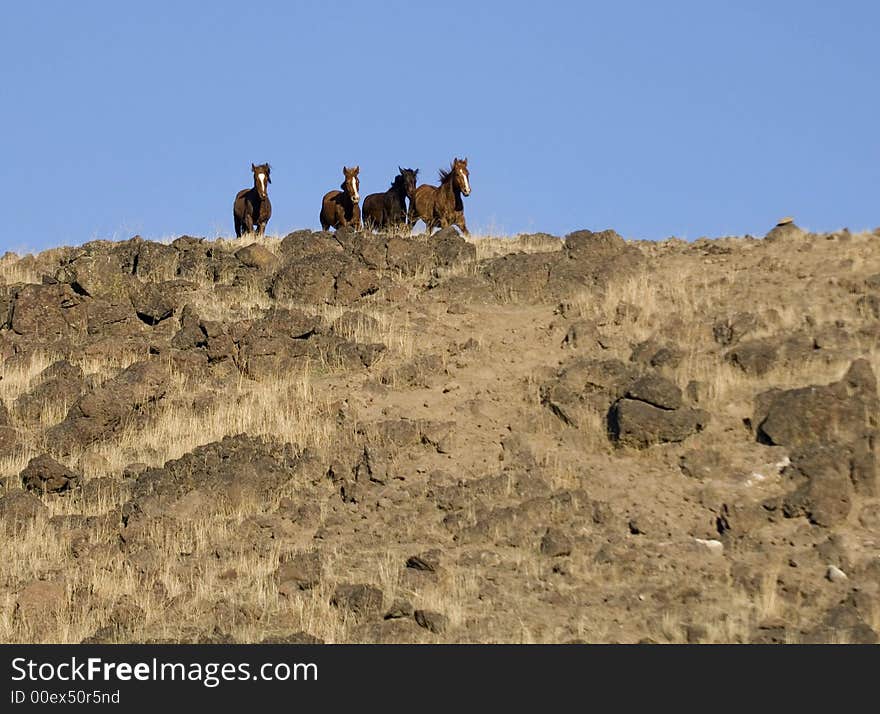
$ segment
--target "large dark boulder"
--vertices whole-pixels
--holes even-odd
[[[21,336],[45,339],[74,337],[85,333],[88,325],[88,309],[84,298],[76,294],[70,286],[61,284],[43,285],[30,284],[23,287],[16,292],[10,324],[13,331]]]
[[[681,390],[675,383],[661,376],[649,374],[639,378],[627,388],[625,396],[630,399],[641,401],[661,409],[672,410],[680,408],[683,403]]]
[[[368,268],[360,261],[346,253],[332,253],[326,252],[306,257],[298,258],[288,263],[278,271],[271,286],[271,294],[274,299],[307,304],[320,304],[331,303],[348,304],[375,292],[379,286],[376,273]]]
[[[139,280],[157,283],[174,279],[177,273],[179,254],[176,248],[169,245],[148,241],[144,241],[139,246],[134,274]]]
[[[131,286],[129,294],[130,300],[136,315],[144,323],[153,326],[172,316],[178,304],[173,292],[169,292],[152,283],[144,284],[137,282]]]
[[[755,420],[758,440],[766,444],[786,446],[791,450],[791,466],[789,472],[799,485],[786,499],[786,515],[806,515],[820,525],[832,525],[842,521],[849,512],[853,495],[876,496],[878,492],[876,449],[880,411],[875,374],[866,358],[854,361],[842,379],[835,383],[788,390],[772,390],[757,396]]]
[[[818,444],[813,444],[796,451],[792,456],[792,464],[786,468],[786,475],[798,484],[795,490],[785,496],[783,503],[783,511],[786,517],[806,516],[811,522],[821,526],[832,527],[844,522],[851,511],[854,494],[854,487],[850,478],[851,466],[850,454],[845,446]]]
[[[144,416],[151,406],[164,396],[169,383],[170,375],[167,365],[158,360],[136,362],[114,378],[87,392],[76,401],[63,421],[47,431],[48,444],[65,454],[74,448],[83,447],[110,436],[123,428],[135,417]]]
[[[623,396],[627,389],[638,377],[638,372],[634,367],[619,360],[604,360],[580,357],[570,361],[550,380],[544,383],[540,389],[541,402],[567,424],[577,426],[581,420],[580,410],[584,409],[604,416],[613,402]]]
[[[81,485],[82,477],[44,453],[30,460],[26,467],[20,473],[21,483],[26,490],[44,494],[50,493],[55,494],[73,490]]]
[[[102,299],[112,303],[127,302],[129,289],[133,280],[132,271],[126,264],[125,256],[114,250],[101,246],[97,246],[86,250],[68,264],[57,271],[55,277],[61,283],[69,284],[79,294]]]
[[[167,462],[162,468],[151,468],[141,473],[132,488],[131,497],[123,506],[122,513],[127,532],[140,522],[156,519],[174,519],[185,522],[246,508],[262,509],[289,484],[298,483],[301,488],[307,488],[323,478],[324,472],[316,467],[311,457],[301,453],[292,445],[245,435],[237,435],[199,447],[178,459]]]
[[[0,531],[10,535],[22,533],[34,520],[48,517],[48,509],[35,494],[19,489],[12,489],[7,491],[0,498]]]
[[[643,449],[657,444],[682,441],[691,435],[703,430],[709,421],[709,415],[703,410],[690,408],[670,409],[661,408],[640,400],[624,398],[615,402],[608,415],[608,425],[610,437],[618,444]]]
[[[253,243],[235,252],[235,257],[239,260],[241,264],[249,268],[264,271],[272,271],[280,264],[280,260],[274,253],[264,246],[257,243]]]

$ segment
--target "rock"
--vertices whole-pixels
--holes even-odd
[[[579,230],[565,236],[563,248],[574,258],[592,260],[600,259],[604,257],[616,255],[626,248],[626,244],[622,237],[612,230],[607,230],[596,233],[589,230]]]
[[[123,258],[115,252],[104,252],[97,249],[86,251],[58,271],[55,277],[61,283],[68,283],[77,293],[113,303],[128,303],[128,293],[133,280],[132,274],[123,265]]]
[[[786,446],[795,449],[817,445],[832,445],[846,449],[838,457],[847,462],[851,472],[851,479],[857,493],[870,496],[877,494],[877,473],[875,446],[878,434],[878,416],[880,409],[875,378],[869,362],[864,359],[854,361],[844,377],[838,382],[823,386],[813,386],[782,391],[772,390],[758,396],[753,423],[757,424],[757,439],[763,443]]]
[[[631,353],[630,361],[648,367],[661,369],[666,367],[675,369],[680,363],[684,356],[683,350],[674,345],[650,339],[637,344]],[[638,309],[634,306],[624,307],[623,313],[631,312]],[[620,318],[623,322],[634,318],[624,314]],[[618,305],[619,310],[622,305]]]
[[[776,364],[778,356],[778,349],[776,345],[764,340],[740,344],[725,355],[725,359],[733,365],[739,368],[747,374],[758,376],[764,375]]]
[[[581,420],[580,409],[586,409],[604,416],[614,401],[623,396],[627,387],[639,376],[634,368],[618,360],[600,360],[583,357],[579,357],[570,361],[559,371],[555,377],[541,385],[540,390],[541,403],[546,406],[566,424],[577,427]]]
[[[456,422],[452,421],[424,421],[420,423],[421,436],[422,442],[435,448],[438,454],[449,454],[454,450],[456,442],[455,434]]]
[[[683,405],[681,389],[668,379],[654,375],[647,375],[639,378],[626,390],[625,397],[646,403],[662,409],[671,410],[677,409]]]
[[[711,553],[715,555],[722,555],[724,551],[724,546],[722,542],[716,539],[708,539],[694,538],[695,542],[699,545],[707,549]]]
[[[590,320],[579,320],[570,325],[562,342],[562,346],[577,349],[590,349],[599,346],[600,336],[599,330],[594,321]]]
[[[0,453],[9,454],[13,453],[20,446],[20,438],[17,430],[9,426],[0,426]]]
[[[42,340],[74,337],[86,333],[88,324],[88,307],[83,297],[76,294],[69,285],[57,284],[53,285],[26,285],[16,293],[11,320],[11,328],[18,335],[28,337],[37,337]]]
[[[792,222],[780,224],[767,233],[764,239],[769,242],[785,242],[803,239],[806,233]]]
[[[629,399],[619,399],[613,406],[608,416],[609,433],[613,441],[621,445],[643,449],[656,444],[670,442],[679,442],[691,435],[703,430],[709,421],[709,414],[702,410],[690,408],[672,410],[662,409],[641,401]]]
[[[381,612],[383,601],[383,592],[375,586],[364,584],[352,584],[344,583],[337,586],[331,599],[331,604],[337,607],[345,609],[353,613],[356,618],[363,619],[376,616]]]
[[[274,270],[281,262],[279,258],[267,248],[257,243],[253,243],[235,252],[235,257],[244,265],[250,268],[269,272]]]
[[[24,531],[29,524],[35,520],[47,517],[49,511],[39,498],[33,494],[20,489],[10,489],[0,499],[0,523],[7,534],[16,534]]]
[[[285,261],[302,258],[323,253],[338,253],[344,250],[331,232],[314,232],[310,230],[299,230],[288,234],[281,242],[280,251]]]
[[[845,521],[851,511],[854,492],[851,476],[852,466],[848,451],[845,446],[818,444],[811,444],[792,453],[790,466],[786,468],[785,473],[801,484],[783,498],[783,512],[786,517],[806,516],[811,522],[821,526],[832,527]]]
[[[316,637],[304,631],[300,631],[287,635],[274,635],[264,638],[260,644],[306,645],[324,644],[324,640]]]
[[[554,527],[549,527],[542,538],[540,545],[540,552],[544,555],[550,557],[557,557],[570,555],[572,551],[572,541],[561,529]]]
[[[413,615],[414,611],[412,604],[407,600],[403,599],[396,599],[392,604],[383,617],[385,620],[411,617]]]
[[[411,556],[406,560],[405,567],[416,570],[426,572],[437,572],[440,568],[440,563],[442,554],[441,551],[435,549],[418,555]]]
[[[322,478],[311,456],[299,453],[295,447],[268,439],[239,435],[198,447],[180,458],[166,463],[163,467],[148,469],[140,474],[133,485],[130,498],[122,507],[122,517],[127,530],[153,518],[174,519],[183,522],[199,518],[205,518],[253,503],[265,503],[276,497],[284,485],[297,483],[304,492]]]
[[[169,371],[167,366],[158,360],[148,360],[135,363],[101,386],[87,392],[76,401],[63,421],[46,432],[49,442],[62,453],[68,452],[75,446],[83,447],[117,432],[135,417],[144,414],[149,407],[163,397],[169,383]]]
[[[29,491],[34,491],[41,494],[48,493],[62,493],[80,486],[82,477],[45,454],[31,459],[26,467],[20,474],[21,481],[25,489]]]
[[[440,613],[428,610],[419,609],[414,611],[414,619],[419,626],[435,634],[443,634],[448,628],[449,622],[447,617]]]
[[[306,257],[287,263],[278,271],[271,285],[271,294],[275,299],[310,304],[321,304],[328,303],[349,304],[378,290],[379,285],[375,273],[359,261],[347,254],[324,253]]]
[[[37,580],[26,585],[19,592],[15,600],[16,616],[31,626],[44,626],[58,617],[67,605],[67,594],[65,582],[60,581]]]
[[[317,586],[321,580],[322,572],[322,564],[320,554],[315,552],[293,554],[289,559],[282,559],[276,574],[276,581],[282,586],[286,584],[293,584],[298,590],[308,590]]]
[[[461,236],[454,228],[450,226],[432,235],[429,242],[434,258],[435,265],[445,267],[458,265],[476,260],[476,247]]]
[[[184,307],[181,317],[181,328],[171,340],[171,346],[179,350],[195,349],[207,346],[207,335],[202,327],[201,322],[192,305],[188,304]]]
[[[757,318],[754,314],[745,312],[739,312],[730,317],[716,321],[713,327],[713,337],[718,344],[725,347],[731,346],[739,342],[744,336],[758,327],[758,322]]]
[[[147,325],[154,326],[171,317],[178,305],[174,295],[153,284],[139,284],[131,287],[129,294],[131,303],[138,318]]]
[[[836,566],[832,565],[829,565],[826,572],[826,578],[833,583],[840,583],[845,582],[849,579],[845,572]]]
[[[177,249],[171,246],[145,240],[138,248],[137,261],[134,273],[140,280],[158,283],[174,279],[177,273],[179,255]]]
[[[66,360],[61,360],[47,368],[38,376],[38,384],[29,392],[20,396],[15,403],[16,412],[21,419],[28,422],[38,422],[48,409],[61,409],[65,410],[78,399],[85,389],[84,375],[81,369]]]
[[[683,474],[689,478],[700,480],[723,477],[730,467],[729,463],[723,457],[720,452],[714,449],[696,448],[682,454],[679,459],[679,466]]]
[[[880,503],[870,503],[864,505],[859,512],[858,520],[860,525],[868,530],[880,532]]]

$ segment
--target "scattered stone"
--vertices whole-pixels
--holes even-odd
[[[297,553],[286,559],[282,559],[276,574],[276,580],[280,587],[290,583],[300,590],[310,590],[318,585],[322,576],[322,564],[320,554],[316,551],[306,553]]]
[[[25,489],[42,494],[50,493],[55,494],[72,490],[81,484],[82,477],[45,454],[31,459],[26,467],[20,474],[21,482]]]
[[[550,557],[570,556],[573,547],[571,539],[560,529],[555,527],[548,527],[542,539],[540,545],[540,552],[544,555]]]
[[[16,534],[26,529],[35,519],[48,517],[48,509],[36,495],[21,489],[12,489],[5,492],[4,496],[0,496],[0,523],[7,534]]]
[[[419,626],[435,634],[442,634],[447,630],[449,623],[448,619],[445,615],[433,611],[420,609],[414,611],[414,619]]]
[[[343,583],[337,586],[331,598],[331,604],[337,607],[348,610],[360,619],[377,616],[381,613],[384,595],[380,589],[372,585]]]
[[[724,546],[721,541],[714,539],[708,539],[694,538],[696,543],[706,548],[710,552],[715,555],[722,555],[724,552]]]
[[[385,614],[384,619],[392,619],[405,618],[413,616],[414,609],[410,601],[403,599],[396,599]]]
[[[833,565],[829,565],[826,572],[826,578],[833,583],[839,583],[846,582],[849,578],[843,570]]]

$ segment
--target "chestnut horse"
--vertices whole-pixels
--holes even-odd
[[[371,194],[364,198],[362,212],[365,228],[372,230],[374,229],[383,230],[407,224],[407,198],[412,202],[417,180],[418,169],[399,168],[399,173],[394,179],[389,189],[383,193]]]
[[[361,214],[359,206],[359,165],[350,169],[343,166],[344,179],[340,190],[334,190],[327,193],[323,196],[320,217],[322,228],[325,231],[332,227],[337,229],[350,226],[357,230],[361,228]]]
[[[467,158],[463,159],[454,158],[449,170],[439,170],[440,186],[422,185],[415,190],[414,197],[410,204],[408,222],[411,227],[420,219],[424,221],[427,229],[427,235],[430,235],[435,227],[445,228],[450,225],[457,225],[466,236],[469,232],[466,225],[461,196],[468,196],[471,191]]]
[[[268,197],[267,186],[271,182],[270,173],[270,167],[268,163],[257,165],[252,164],[252,170],[254,177],[254,187],[249,189],[244,189],[237,194],[234,201],[234,222],[236,237],[240,237],[244,233],[253,232],[255,227],[259,235],[264,235],[266,226],[271,216],[271,204]]]

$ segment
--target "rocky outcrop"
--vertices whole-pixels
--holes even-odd
[[[47,431],[47,437],[52,448],[65,454],[75,447],[83,447],[118,432],[135,418],[146,416],[148,409],[166,393],[170,374],[166,365],[156,359],[134,363],[114,378],[87,392],[75,402],[62,422]]]
[[[57,494],[72,490],[79,487],[82,481],[81,475],[74,472],[47,455],[43,454],[32,459],[20,474],[21,483],[26,490],[35,492],[39,494]]]
[[[786,473],[800,484],[786,500],[786,514],[791,515],[806,514],[818,523],[829,525],[840,522],[848,515],[853,495],[876,496],[878,492],[876,448],[880,410],[875,376],[868,360],[855,360],[842,379],[835,383],[788,390],[772,390],[757,396],[755,420],[758,441],[766,444],[786,446],[791,450],[791,466]]]

